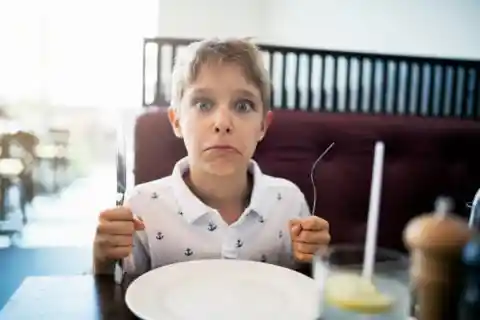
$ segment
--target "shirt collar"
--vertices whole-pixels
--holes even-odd
[[[180,214],[190,223],[192,223],[201,217],[210,213],[214,212],[214,209],[208,206],[195,196],[185,182],[183,178],[184,173],[188,170],[189,166],[188,157],[185,157],[177,162],[172,173],[172,177],[173,191],[180,210],[179,214]],[[258,215],[260,219],[265,220],[266,218],[265,213],[267,213],[270,202],[266,201],[265,197],[268,185],[263,174],[258,165],[254,160],[250,160],[248,168],[253,177],[253,187],[249,205],[245,211],[249,213]]]
[[[266,215],[269,211],[270,203],[268,195],[268,183],[266,178],[257,163],[253,160],[251,160],[249,166],[249,170],[253,176],[253,186],[250,200],[249,205],[247,209],[250,213],[258,215],[260,219],[264,220],[267,218]]]
[[[172,173],[173,185],[173,191],[179,207],[180,213],[190,224],[202,216],[214,211],[195,196],[186,184],[183,177],[189,166],[188,158],[186,157],[177,162],[175,166]]]

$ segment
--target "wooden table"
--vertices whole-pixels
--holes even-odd
[[[28,277],[10,299],[0,313],[0,320],[27,320],[31,319],[40,320],[62,319],[69,320],[126,320],[137,319],[126,306],[124,299],[126,285],[121,286],[114,283],[113,278],[108,276],[101,276],[85,275],[83,276],[56,276]]]
[[[101,276],[86,275],[82,276],[58,276],[30,277],[26,278],[19,288],[12,296],[0,312],[0,320],[16,320],[31,319],[40,320],[45,319],[92,320],[101,319],[124,320],[137,319],[128,309],[124,301],[125,286],[116,285],[111,276]]]

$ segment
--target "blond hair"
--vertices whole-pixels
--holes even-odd
[[[243,69],[244,75],[248,81],[252,82],[260,92],[265,111],[270,108],[270,100],[271,86],[268,73],[264,65],[261,53],[257,46],[247,39],[241,39],[233,38],[221,40],[216,38],[191,43],[176,58],[172,74],[171,101],[171,106],[176,109],[180,104],[187,87],[193,83],[197,78],[202,65],[212,62],[222,62],[238,64]]]

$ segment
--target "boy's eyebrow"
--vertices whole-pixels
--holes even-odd
[[[245,89],[237,89],[239,90],[235,90],[235,94],[236,94],[250,98],[255,99],[259,97],[256,94],[249,90]]]
[[[233,92],[237,95],[253,99],[257,99],[260,97],[250,90],[246,89],[238,89]],[[195,88],[192,90],[192,94],[195,95],[203,94],[206,95],[212,94],[214,92],[210,88],[200,87],[199,88]]]

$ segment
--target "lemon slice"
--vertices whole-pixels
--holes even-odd
[[[361,277],[360,275],[343,273],[345,274],[334,274],[329,277],[325,285],[325,296],[326,302],[332,306],[343,310],[366,314],[379,314],[389,312],[393,308],[394,302],[391,298],[379,292],[371,282]]]

